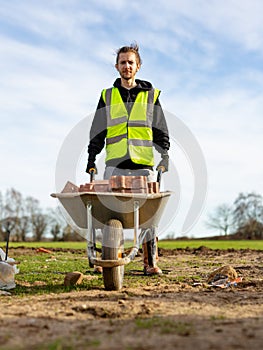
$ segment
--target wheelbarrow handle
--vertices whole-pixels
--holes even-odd
[[[96,173],[95,168],[92,168],[92,170],[91,168],[89,172],[90,176],[90,182],[93,182],[95,178],[95,171]]]
[[[158,170],[157,177],[157,181],[159,184],[160,187],[161,179],[163,171],[162,167],[159,167]]]

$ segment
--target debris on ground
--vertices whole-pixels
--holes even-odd
[[[81,272],[75,271],[77,272],[70,272],[66,274],[64,281],[64,286],[71,286],[81,284],[83,280],[83,274]]]
[[[38,248],[35,250],[39,253],[43,253],[52,254],[52,251],[42,247]]]
[[[13,295],[11,293],[4,290],[0,290],[0,295],[9,296]]]
[[[208,277],[207,282],[209,286],[217,287],[222,288],[226,288],[232,286],[236,286],[237,284],[238,283],[242,281],[242,277],[238,277],[236,270],[231,266],[230,265],[226,265],[219,268],[213,271]]]
[[[229,265],[225,265],[215,270],[211,273],[210,273],[208,277],[207,282],[210,283],[214,282],[220,279],[229,278],[229,280],[235,280],[237,277],[237,273],[235,269],[231,266]]]
[[[16,266],[17,262],[13,259],[6,256],[5,252],[0,248],[0,289],[5,290],[7,290],[12,289],[16,287],[15,278],[15,274],[19,272],[19,270]]]

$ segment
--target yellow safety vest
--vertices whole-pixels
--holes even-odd
[[[125,157],[129,153],[130,159],[135,163],[150,166],[154,165],[153,147],[152,143],[153,139],[152,127],[154,103],[155,103],[161,91],[157,89],[152,89],[148,91],[140,91],[137,96],[135,102],[131,104],[133,105],[129,114],[126,107],[122,99],[118,88],[113,87],[113,88],[102,90],[102,97],[106,105],[107,123],[106,146],[106,161]]]

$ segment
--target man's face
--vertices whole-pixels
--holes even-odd
[[[135,53],[131,52],[126,52],[128,53],[120,53],[119,56],[118,62],[115,66],[119,73],[122,78],[126,80],[129,80],[134,78],[136,74],[140,67],[140,64],[137,63]]]

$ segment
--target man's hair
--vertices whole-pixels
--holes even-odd
[[[116,51],[117,56],[116,57],[116,64],[118,64],[119,57],[120,53],[124,53],[131,52],[135,53],[136,57],[137,63],[141,64],[142,62],[139,52],[139,47],[137,43],[135,43],[137,42],[133,43],[129,46],[124,46],[120,48],[117,50]]]

